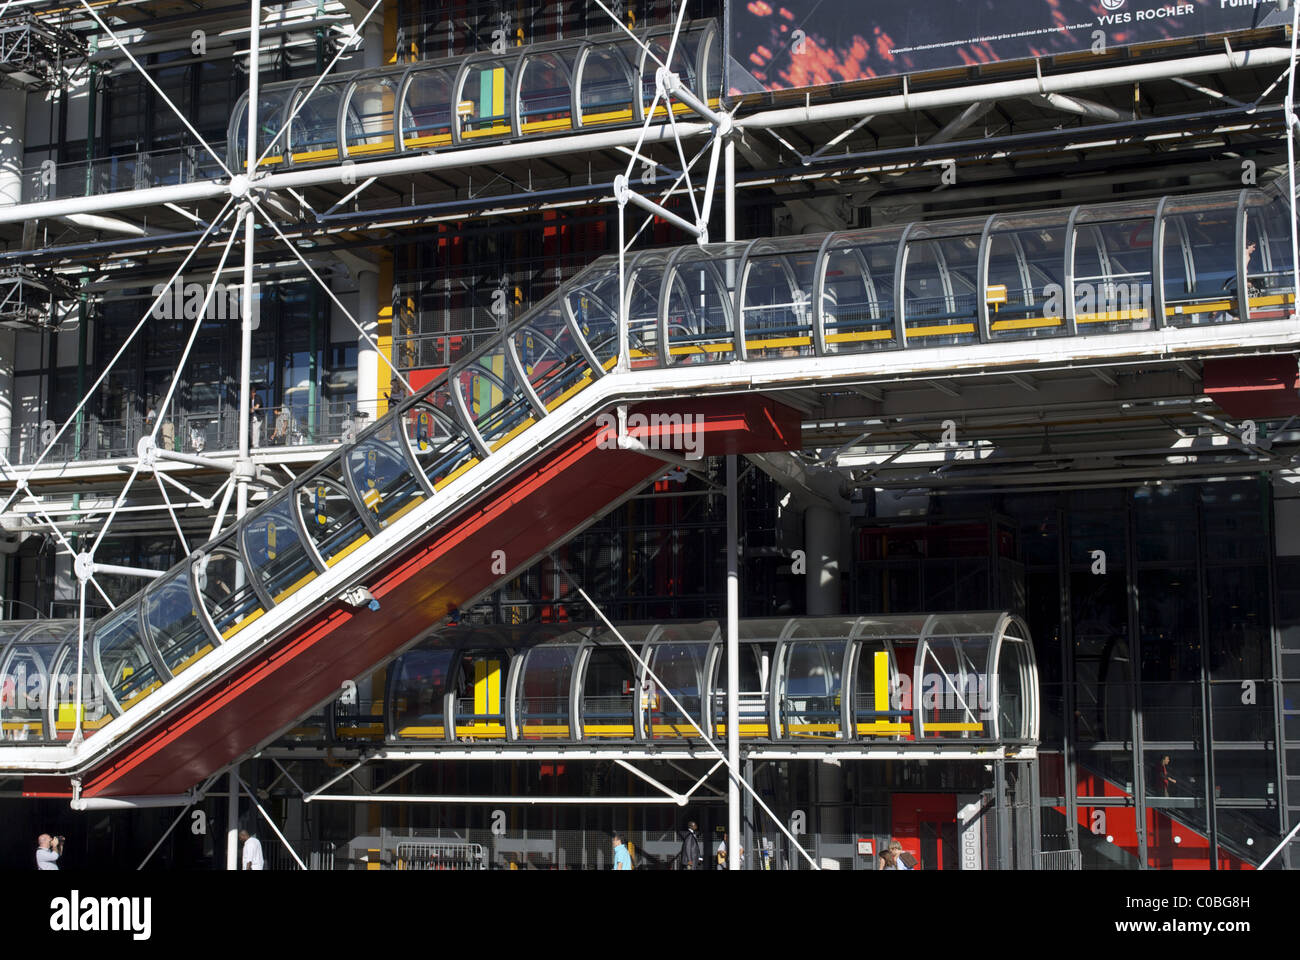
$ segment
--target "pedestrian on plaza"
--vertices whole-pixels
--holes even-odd
[[[616,833],[613,838],[614,860],[613,870],[632,870],[633,866],[631,857],[625,843],[625,837],[620,833]]]
[[[704,870],[704,847],[697,832],[698,828],[694,820],[688,822],[679,857],[682,870]]]
[[[240,830],[239,837],[243,845],[242,860],[242,869],[261,871],[265,869],[262,847],[258,838],[252,835],[246,830]]]
[[[35,854],[36,866],[38,870],[59,870],[58,861],[61,855],[63,837],[54,837],[48,834],[41,834],[38,838],[38,848]]]
[[[918,869],[919,863],[915,857],[905,851],[899,840],[893,839],[886,850],[882,854],[879,860],[877,869],[884,870],[911,870]]]

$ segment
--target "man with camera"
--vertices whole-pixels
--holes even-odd
[[[63,837],[53,837],[48,834],[43,834],[38,837],[38,848],[35,854],[37,870],[59,870],[58,861],[65,841]]]

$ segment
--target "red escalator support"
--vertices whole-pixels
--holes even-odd
[[[181,793],[249,751],[338,693],[341,684],[362,674],[500,578],[491,572],[493,551],[504,550],[512,568],[566,537],[571,531],[665,468],[662,461],[638,453],[600,447],[601,430],[590,422],[505,479],[458,514],[411,543],[402,553],[363,579],[382,610],[355,610],[337,601],[327,604],[214,684],[175,706],[165,718],[116,747],[106,760],[82,776],[83,797]],[[801,443],[799,414],[758,394],[654,403],[654,412],[703,414],[704,451],[709,455],[798,449]],[[67,777],[30,776],[24,780],[25,795],[71,795]]]

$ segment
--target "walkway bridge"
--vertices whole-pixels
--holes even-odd
[[[1296,330],[1291,213],[1283,192],[1270,188],[748,242],[693,246],[603,258],[366,430],[88,629],[76,662],[66,641],[38,647],[58,687],[72,667],[73,700],[53,702],[40,728],[25,720],[28,738],[0,745],[0,771],[25,774],[32,794],[87,796],[178,793],[277,737],[340,690],[541,557],[663,471],[665,459],[690,468],[694,457],[800,449],[800,391],[871,389],[870,384],[1092,369],[1295,352]],[[795,731],[774,701],[765,714],[770,731]],[[817,720],[855,736],[852,716]],[[84,712],[75,707],[78,675]]]

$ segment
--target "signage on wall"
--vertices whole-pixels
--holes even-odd
[[[1071,53],[1104,52],[1112,48],[1290,24],[1291,18],[1274,3],[1228,0],[1183,3],[1178,0],[1005,0],[982,2],[901,4],[890,0],[729,0],[730,50],[726,80],[730,94],[786,90],[1014,60],[1036,59]]]

